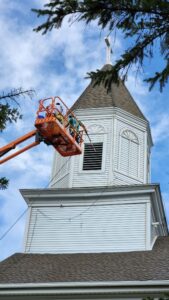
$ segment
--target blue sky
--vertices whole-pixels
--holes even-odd
[[[76,23],[71,26],[65,21],[61,30],[54,30],[47,35],[36,34],[32,29],[40,22],[32,12],[30,8],[41,7],[45,1],[33,0],[28,1],[14,0],[0,1],[0,60],[1,64],[0,73],[0,91],[10,90],[11,88],[22,87],[26,89],[31,88],[36,89],[36,94],[32,100],[28,99],[22,100],[21,109],[23,119],[9,126],[0,136],[0,145],[2,146],[14,139],[32,130],[39,99],[53,95],[58,95],[70,106],[83,91],[88,83],[84,78],[87,72],[102,67],[106,59],[104,37],[108,32],[99,31],[95,22],[88,27],[82,23]],[[162,65],[157,45],[157,52],[154,61],[145,63],[144,72],[135,79],[134,70],[129,74],[126,85],[143,112],[150,122],[154,144],[152,152],[152,182],[160,182],[167,214],[169,217],[169,170],[168,166],[169,156],[169,114],[168,85],[161,94],[157,86],[152,92],[148,92],[148,87],[142,80],[142,76],[148,76],[151,71]],[[46,188],[50,180],[53,152],[51,148],[43,144],[23,154],[1,166],[1,175],[10,179],[10,185],[8,189],[0,192],[0,238],[27,206],[18,191],[22,188]],[[25,217],[23,217],[10,232],[0,242],[0,260],[15,252],[22,251]],[[112,35],[113,62],[123,50],[126,44],[121,35],[117,35],[116,41]]]

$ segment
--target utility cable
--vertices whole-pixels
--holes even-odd
[[[101,192],[95,200],[83,210],[79,213],[71,217],[67,218],[53,218],[49,216],[43,212],[38,208],[36,212],[36,215],[34,225],[31,236],[30,240],[31,239],[29,247],[29,252],[31,247],[31,245],[34,237],[36,222],[37,224],[37,212],[38,212],[45,218],[51,221],[60,221],[58,220],[66,221],[70,221],[75,219],[83,215],[84,214],[93,207],[94,207],[96,203],[100,200],[101,195],[105,192],[108,187],[107,185]],[[64,206],[59,206],[62,207]]]
[[[34,224],[31,237],[30,238],[30,243],[29,244],[28,251],[29,253],[31,248],[34,235],[36,225],[38,216],[37,213],[38,209],[36,212],[36,214]]]
[[[4,235],[3,233],[1,237],[0,238],[0,242],[4,237],[5,239],[5,237],[13,228],[20,220],[25,214],[28,210],[29,208],[28,206],[22,213],[15,221],[4,233]]]
[[[71,155],[68,159],[67,161],[66,159],[66,161],[61,167],[58,171],[51,179],[49,182],[44,188],[48,188],[50,184],[54,179],[54,178],[58,176],[60,172],[66,164],[70,161],[71,157]]]
[[[55,221],[59,220],[57,221],[61,220],[70,221],[79,217],[80,216],[81,216],[93,207],[100,199],[101,195],[105,192],[108,187],[107,185],[101,192],[95,200],[83,210],[79,213],[71,217],[65,218],[53,218],[49,216],[43,212],[39,209],[37,209],[40,213],[43,216],[51,221]]]
[[[30,242],[28,250],[30,252],[31,247],[34,236],[36,225],[38,216],[37,213],[39,210],[38,208],[36,211],[36,214],[34,224],[33,229],[31,233],[30,240]],[[50,184],[54,179],[54,178],[58,176],[60,172],[66,164],[70,161],[71,157],[69,157],[68,160],[67,159],[63,165],[62,163],[62,165],[58,171],[56,173],[51,179],[45,187],[45,188],[49,188],[48,187]],[[40,192],[39,195],[40,197]]]
[[[4,232],[0,238],[0,241],[2,241],[6,236],[14,227],[22,218],[26,213],[28,211],[29,207],[27,207],[19,216],[9,228]],[[62,169],[69,160],[72,157],[69,157],[69,158],[61,167],[58,171],[52,178],[47,185],[48,186],[43,187],[46,188],[47,188],[56,176],[58,176],[58,175]]]

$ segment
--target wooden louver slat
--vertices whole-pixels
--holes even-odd
[[[84,151],[83,166],[83,170],[101,170],[102,166],[102,159],[103,143],[94,143],[93,146],[95,147],[92,147],[92,145],[88,143],[86,143],[84,147]]]

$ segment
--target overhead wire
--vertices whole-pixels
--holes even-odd
[[[31,236],[30,240],[31,239],[29,246],[29,250],[30,252],[32,242],[34,237],[36,222],[37,224],[37,216],[38,218],[37,212],[38,212],[45,218],[51,221],[60,221],[58,220],[65,221],[70,221],[75,219],[83,215],[84,214],[93,207],[94,207],[96,203],[100,200],[101,195],[105,192],[108,187],[107,185],[101,192],[95,200],[82,211],[79,213],[71,217],[65,218],[52,218],[43,212],[38,208],[36,212],[36,215],[34,225]],[[60,205],[60,207],[63,207],[63,205]]]
[[[55,174],[44,188],[50,187],[49,186],[55,178],[56,177],[58,176],[60,172],[66,164],[70,161],[71,157],[69,157],[68,160],[65,161],[65,162],[60,168],[56,174],[55,172]]]
[[[4,232],[0,238],[0,241],[3,240],[6,236],[14,227],[22,218],[26,213],[28,211],[29,207],[27,207],[19,216],[9,228]],[[70,161],[71,157],[69,157],[66,161],[55,174],[44,188],[48,188],[52,181],[58,176],[60,172],[66,164]],[[100,199],[97,199],[93,201],[92,204],[91,204],[80,213],[70,218],[67,218],[67,220],[71,220],[76,218],[82,215],[87,211],[93,206],[95,205],[95,203]],[[47,216],[38,209],[39,212],[46,217],[48,217]],[[33,236],[31,236],[31,241],[33,238]],[[100,195],[105,191],[103,190]],[[31,233],[34,235],[34,232]],[[63,204],[59,205],[62,206],[62,205]],[[35,232],[35,229],[34,230]],[[31,245],[30,246],[31,248]]]
[[[30,252],[31,247],[33,238],[34,236],[35,229],[37,221],[38,215],[37,214],[37,210],[36,213],[34,224],[32,231],[32,234],[30,238],[30,244],[29,242],[28,252]]]
[[[67,163],[68,164],[71,158],[70,156],[68,159],[68,160],[65,161],[65,162],[61,167],[57,173],[53,176],[49,182],[45,187],[45,188],[49,187],[49,186],[53,181],[55,178],[56,177],[58,176],[60,172],[64,167]],[[55,184],[55,183],[56,182],[52,183]]]
[[[29,207],[27,207],[17,218],[7,230],[1,235],[0,240],[1,241],[5,238],[8,233],[13,229],[15,225],[19,222],[29,209]],[[58,176],[63,167],[64,167],[67,162],[68,164],[68,162],[71,157],[69,157],[69,158],[61,167],[58,171],[56,174],[55,172],[55,174],[44,188],[47,188],[56,176]]]
[[[86,213],[89,210],[99,201],[102,194],[104,193],[108,186],[106,186],[101,192],[98,196],[98,198],[96,199],[89,205],[83,210],[79,213],[71,217],[65,218],[52,218],[43,212],[38,208],[36,212],[35,222],[34,225],[34,229],[32,231],[31,237],[31,241],[29,247],[29,251],[31,247],[31,246],[35,231],[35,225],[37,222],[37,211],[45,218],[51,221],[55,221],[64,220],[70,221],[79,217]],[[71,157],[69,157],[69,158],[62,166],[58,171],[51,179],[48,185],[50,184],[63,168],[69,161]],[[60,207],[61,208],[63,208],[64,207],[61,200]]]
[[[79,217],[83,215],[84,214],[94,206],[95,206],[95,205],[100,199],[101,195],[105,192],[108,187],[107,185],[101,192],[98,196],[97,199],[96,199],[83,210],[79,213],[71,217],[63,218],[53,218],[49,216],[45,213],[43,212],[39,209],[37,209],[40,213],[43,216],[48,219],[52,221],[56,221],[63,220],[70,221]]]
[[[4,232],[0,238],[0,241],[4,239],[9,232],[13,229],[15,225],[19,222],[29,209],[29,207],[27,207],[21,214],[8,229]],[[35,220],[32,232],[32,234],[30,238],[30,242],[28,250],[30,252],[31,247],[35,231],[35,230],[36,225],[37,221],[38,216],[36,211],[36,213]],[[45,187],[46,188],[47,188],[56,176],[59,175],[60,172],[65,165],[69,161],[71,157],[69,157],[69,158],[61,167],[58,171],[51,179]],[[23,260],[25,256],[24,257],[24,253],[20,258],[19,261]],[[2,270],[4,271],[9,268],[7,267]]]
[[[29,205],[17,218],[9,228],[1,235],[0,240],[1,242],[7,235],[15,226],[22,218],[26,213],[29,209]],[[44,188],[47,188],[55,178],[56,177],[58,176],[60,172],[66,164],[68,164],[71,158],[70,156],[66,161],[54,175],[48,183]],[[91,204],[80,213],[68,219],[70,220],[74,219],[82,215],[83,214],[93,206],[98,200],[97,198],[96,200],[91,203],[93,204]],[[37,216],[37,211],[40,211],[38,210],[37,209],[36,214],[35,221],[32,233],[29,248],[29,252],[31,247],[31,246],[34,235],[38,214]],[[89,135],[87,131],[86,134],[88,137],[90,142],[93,147],[94,151],[95,149],[93,145]],[[101,195],[104,191],[102,191]],[[42,213],[41,210],[40,213]]]
[[[5,239],[5,237],[13,228],[21,219],[26,213],[28,211],[29,207],[27,207],[21,214],[18,218],[17,216],[17,218],[11,226],[4,232],[0,238],[0,242],[4,237]]]

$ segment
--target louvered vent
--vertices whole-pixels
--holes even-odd
[[[93,148],[91,144],[86,143],[84,149],[83,169],[84,170],[101,170],[102,168],[102,159],[103,143],[94,143],[93,146],[94,146]]]

